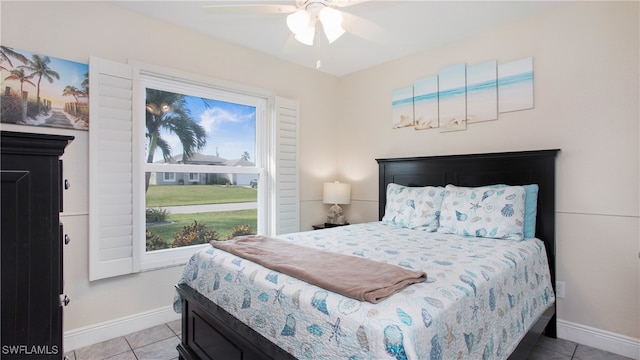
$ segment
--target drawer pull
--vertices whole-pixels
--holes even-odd
[[[68,234],[65,234],[64,237],[64,244],[67,245],[69,244],[71,240]]]
[[[67,179],[65,179],[64,182],[64,186],[65,190],[69,189],[70,187],[70,181]]]
[[[60,295],[60,299],[62,307],[63,306],[67,306],[70,302],[70,298],[66,295]]]

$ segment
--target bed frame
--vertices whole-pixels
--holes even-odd
[[[376,159],[379,165],[379,219],[383,218],[386,202],[386,187],[391,182],[408,186],[442,186],[449,184],[460,186],[479,186],[495,184],[521,185],[528,184],[538,184],[539,188],[536,229],[536,236],[545,242],[551,273],[551,282],[555,287],[555,157],[559,150],[532,151],[387,159]],[[250,328],[218,306],[185,284],[178,284],[177,289],[182,299],[182,341],[177,348],[181,359],[294,359],[293,356]],[[555,302],[538,320],[508,359],[526,359],[541,334],[556,338]]]

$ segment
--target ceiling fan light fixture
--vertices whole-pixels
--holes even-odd
[[[313,45],[313,43],[315,35],[315,27],[311,25],[309,25],[302,31],[295,34],[295,39],[304,44],[309,46]]]
[[[345,32],[344,28],[341,25],[343,20],[341,12],[333,8],[326,6],[319,11],[318,17],[323,26],[324,31],[329,43],[332,43],[344,34]]]
[[[303,32],[308,31],[307,28],[310,27],[311,17],[309,13],[303,9],[295,12],[287,16],[287,26],[293,33],[297,35]]]
[[[340,37],[345,33],[345,30],[339,25],[328,26],[323,23],[323,28],[326,36],[330,44],[331,43],[332,43]]]

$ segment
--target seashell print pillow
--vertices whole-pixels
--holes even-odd
[[[525,189],[521,186],[507,186],[499,188],[489,186],[472,188],[447,185],[446,187],[440,215],[438,232],[455,234],[467,236],[483,237],[514,240],[522,240],[525,208]]]
[[[525,190],[525,209],[523,230],[523,234],[524,238],[534,238],[536,229],[537,218],[537,199],[539,190],[539,186],[536,184],[531,184],[527,185],[522,185]],[[494,185],[494,187],[502,188],[509,185],[504,185]]]
[[[390,183],[387,187],[385,214],[382,220],[384,224],[422,230],[432,232],[437,231],[439,214],[444,194],[444,188],[428,186],[426,187],[409,187],[393,183]]]

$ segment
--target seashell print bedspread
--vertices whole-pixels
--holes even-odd
[[[424,270],[428,281],[412,285],[377,304],[354,300],[271,270],[213,247],[207,247],[193,255],[185,267],[179,282],[187,284],[279,346],[300,359],[506,359],[539,316],[555,301],[544,245],[538,238],[513,241],[434,233],[388,226],[378,221],[320,230],[282,235],[278,238],[329,251],[358,256],[398,265],[411,270]],[[174,311],[181,312],[181,304],[177,294],[174,300]]]

